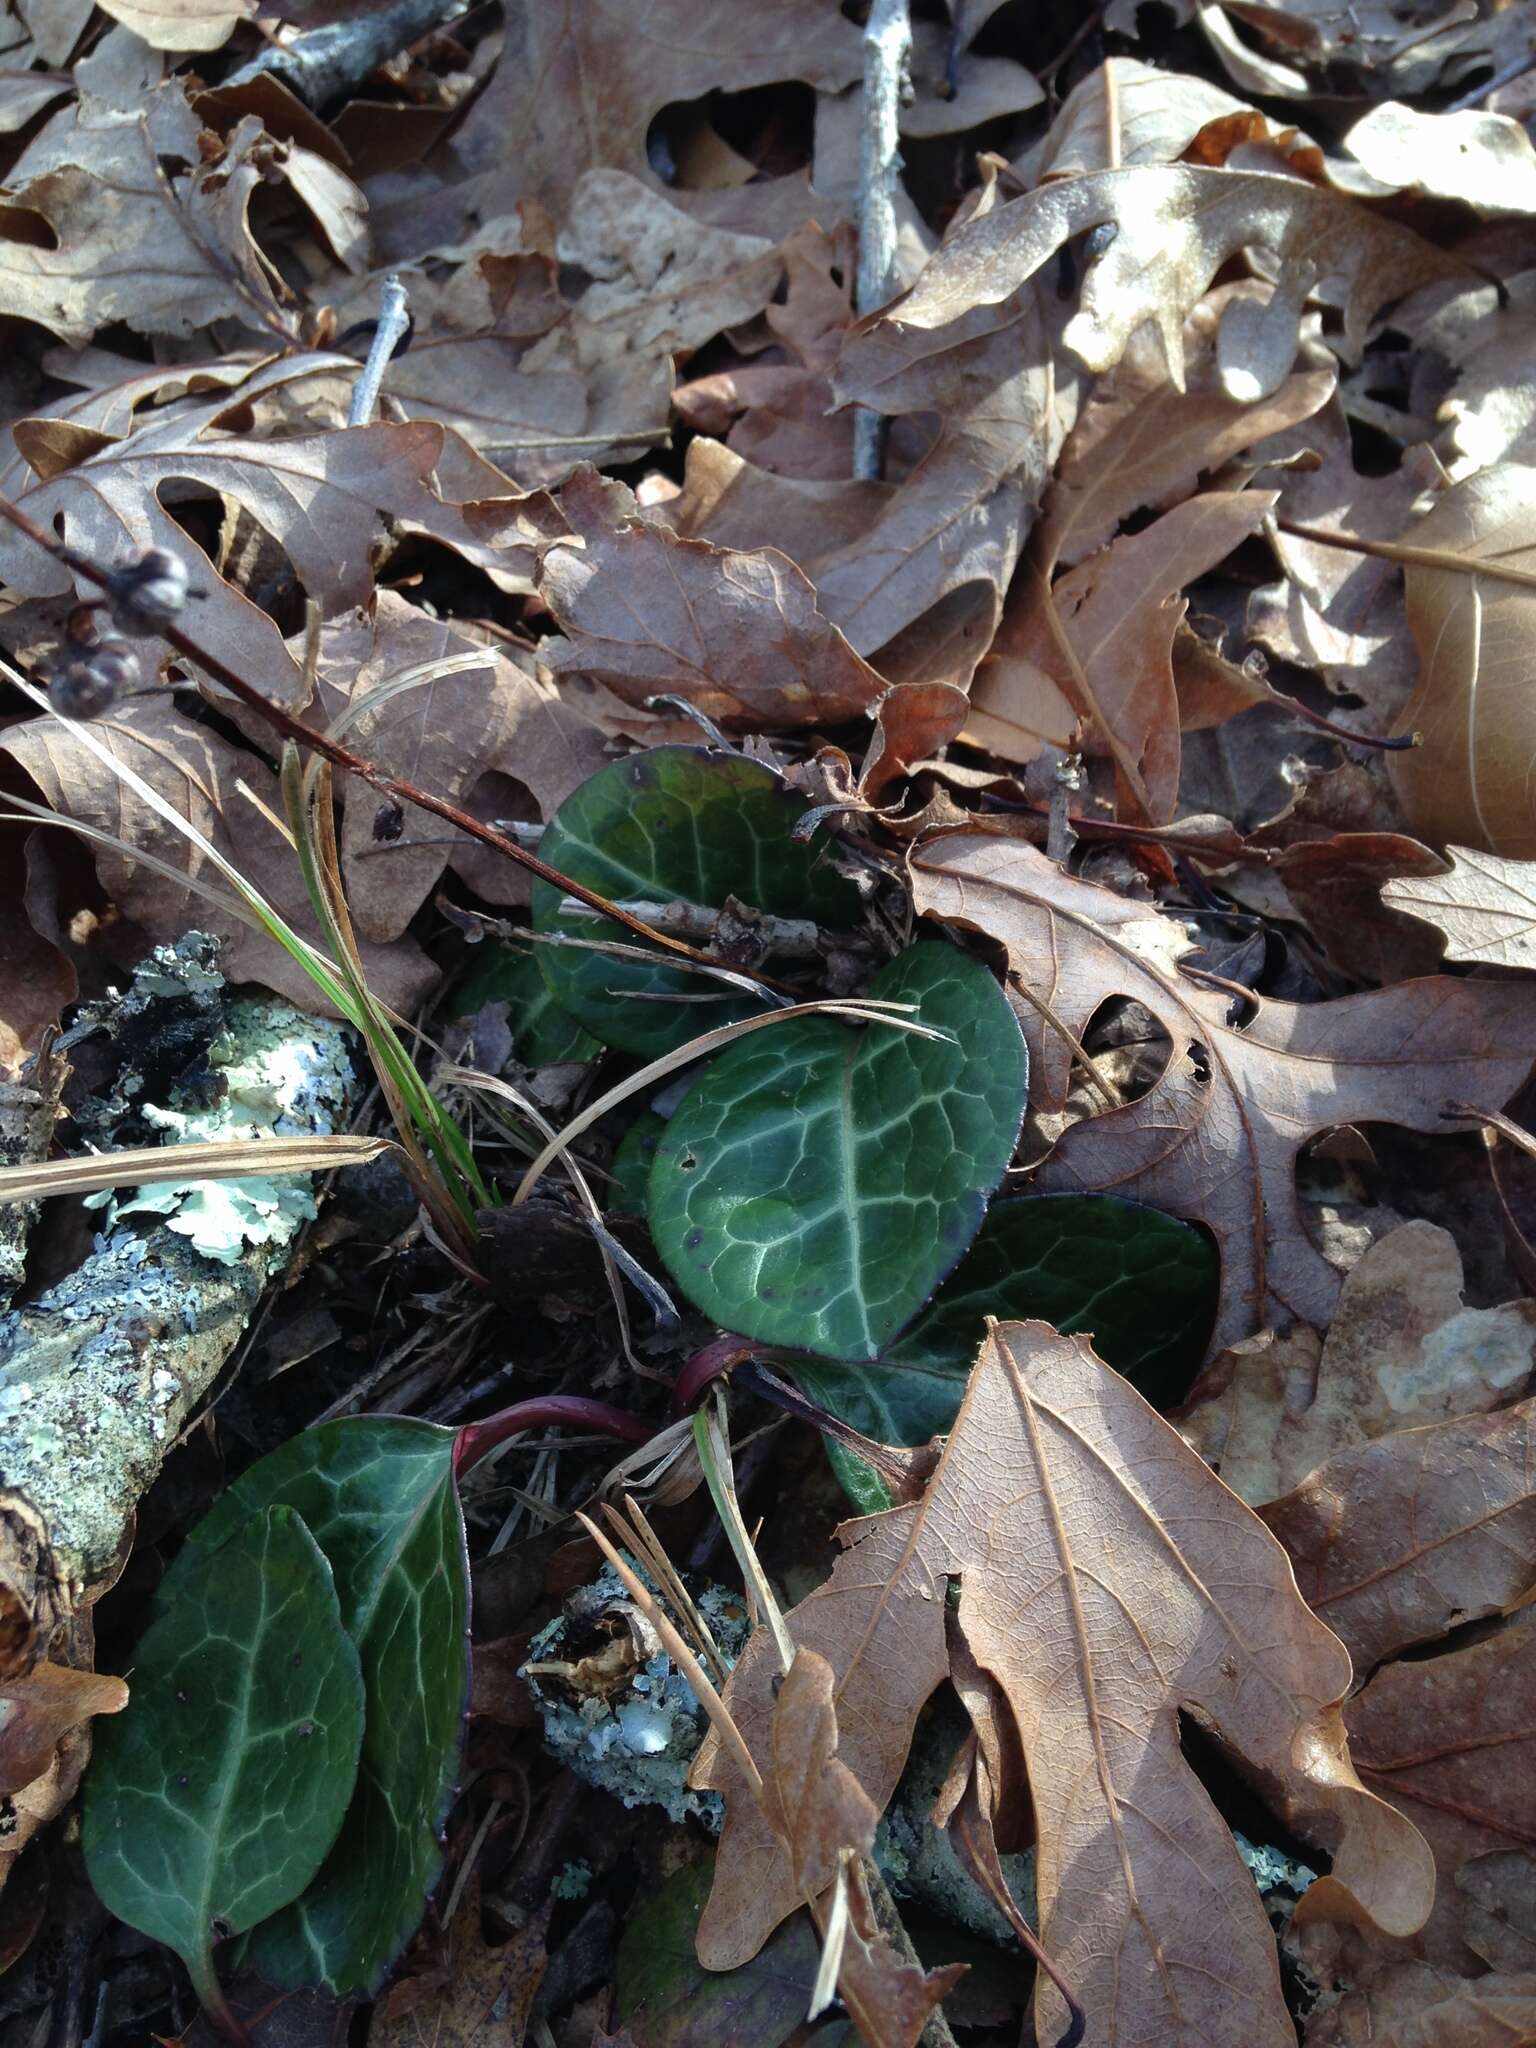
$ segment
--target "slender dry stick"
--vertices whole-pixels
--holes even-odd
[[[1118,1091],[1098,1067],[1094,1058],[1061,1018],[1047,999],[1031,988],[1022,976],[1010,970],[1007,976],[1009,986],[1033,1007],[1046,1023],[1062,1037],[1084,1069],[1096,1090],[1110,1110],[1116,1110],[1124,1106]]]
[[[1294,521],[1280,520],[1275,523],[1280,533],[1316,544],[1370,556],[1406,566],[1424,567],[1475,577],[1481,576],[1526,587],[1536,587],[1536,570],[1517,568],[1493,558],[1475,557],[1445,549],[1421,547],[1406,542],[1373,540],[1362,536],[1338,534]]]
[[[1107,61],[1102,65],[1102,73],[1106,128],[1106,167],[1112,171],[1121,167],[1121,123],[1117,75],[1113,62]]]
[[[859,225],[855,304],[859,315],[871,312],[891,297],[895,279],[896,229],[895,202],[899,168],[898,137],[899,110],[911,46],[909,0],[874,0],[864,35],[863,117],[859,190]],[[854,413],[854,478],[878,481],[883,471],[886,422],[880,413],[863,406]]]
[[[592,907],[606,917],[667,950],[713,967],[720,964],[707,954],[652,927],[597,892],[557,870],[507,836],[486,825],[457,806],[380,767],[307,724],[261,692],[174,623],[160,629],[162,638],[231,692],[283,736],[315,751],[334,765],[386,795],[436,815],[466,835],[498,851],[544,881]],[[92,560],[55,539],[6,498],[0,496],[0,515],[48,554],[104,591],[110,587],[111,575]],[[792,993],[772,978],[757,973],[751,979],[780,993]]]

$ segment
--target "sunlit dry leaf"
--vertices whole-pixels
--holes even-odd
[[[1289,1551],[1303,1598],[1342,1639],[1362,1673],[1403,1648],[1435,1639],[1460,1624],[1516,1608],[1536,1585],[1536,1491],[1531,1482],[1536,1450],[1536,1400],[1495,1412],[1397,1432],[1330,1458],[1289,1494],[1263,1507],[1263,1518]]]
[[[1536,212],[1536,152],[1522,124],[1508,117],[1479,109],[1427,114],[1391,99],[1372,108],[1348,131],[1343,145],[1378,188],[1394,192],[1411,190],[1435,198],[1461,201],[1487,217],[1521,216]]]
[[[1033,185],[1055,177],[1078,176],[1099,171],[1110,161],[1106,74],[1110,74],[1118,116],[1119,161],[1124,167],[1172,163],[1181,157],[1208,123],[1248,111],[1244,103],[1211,82],[1194,75],[1159,69],[1130,56],[1115,56],[1082,78],[1065,98],[1046,135],[1014,165],[1016,173]]]
[[[773,240],[700,223],[640,179],[620,170],[588,171],[576,187],[555,247],[560,260],[589,277],[570,315],[530,349],[522,367],[530,371],[575,367],[585,369],[638,356],[656,357],[696,348],[729,325],[749,319],[766,305],[780,282],[784,267]]]
[[[1469,574],[1482,559],[1536,575],[1536,469],[1510,463],[1471,477],[1453,487],[1401,537],[1413,547],[1444,551],[1467,569],[1410,566],[1404,570],[1409,621],[1421,656],[1418,687],[1394,729],[1423,734],[1422,746],[1390,757],[1391,781],[1415,832],[1433,844],[1458,844],[1518,859],[1536,858],[1536,814],[1529,795],[1536,754],[1536,699],[1532,666],[1536,637],[1536,589]]]
[[[220,48],[240,22],[252,19],[257,11],[256,0],[103,0],[103,10],[154,48],[169,51],[210,51]]]
[[[1373,1244],[1346,1280],[1323,1344],[1304,1326],[1268,1344],[1255,1340],[1218,1359],[1193,1389],[1180,1420],[1181,1433],[1235,1492],[1254,1506],[1287,1492],[1336,1451],[1403,1429],[1489,1410],[1527,1391],[1536,1367],[1536,1303],[1526,1298],[1488,1309],[1464,1308],[1462,1260],[1450,1233],[1423,1221],[1413,1220]]]
[[[1333,1312],[1342,1278],[1312,1245],[1293,1184],[1296,1153],[1309,1136],[1342,1122],[1383,1120],[1434,1133],[1457,1128],[1442,1115],[1451,1101],[1501,1106],[1522,1082],[1536,1049],[1536,1008],[1523,984],[1472,983],[1439,977],[1311,1005],[1264,1002],[1242,1030],[1227,1023],[1228,995],[1179,976],[1176,963],[1189,944],[1180,926],[1101,887],[1064,875],[1031,846],[960,833],[923,852],[912,867],[918,909],[1006,945],[1011,967],[1079,1038],[1099,1005],[1115,994],[1139,999],[1164,1024],[1173,1042],[1169,1065],[1139,1101],[1064,1128],[1033,1182],[1041,1191],[1112,1191],[1209,1226],[1222,1249],[1223,1281],[1215,1344],[1237,1342],[1268,1322],[1297,1318],[1325,1327]],[[1032,1107],[1049,1131],[1058,1128],[1070,1087],[1071,1053],[1027,1005],[1020,1013],[1030,1047]]]
[[[1382,888],[1383,901],[1408,915],[1436,925],[1444,936],[1446,959],[1536,969],[1536,862],[1506,860],[1465,847],[1449,846],[1453,869],[1409,881],[1395,879]]]
[[[880,516],[895,494],[893,485],[847,478],[837,481],[782,477],[747,462],[723,444],[699,435],[688,444],[682,491],[647,515],[690,538],[703,538],[730,549],[778,548],[816,580],[820,562],[857,543]]]
[[[1242,1756],[1292,1823],[1331,1848],[1335,1877],[1379,1923],[1409,1934],[1430,1908],[1429,1856],[1411,1829],[1361,1787],[1348,1762],[1338,1704],[1350,1677],[1339,1643],[1304,1609],[1278,1546],[1153,1411],[1081,1341],[1029,1323],[999,1325],[984,1344],[958,1420],[922,1501],[848,1526],[833,1576],[786,1617],[797,1644],[819,1650],[836,1673],[843,1758],[879,1807],[891,1797],[921,1705],[946,1674],[946,1589],[959,1578],[958,1625],[975,1660],[1006,1692],[1024,1744],[1037,1821],[1041,1939],[1086,2006],[1089,2039],[1158,2041],[1187,2048],[1278,2048],[1292,2039],[1264,1912],[1221,1820],[1178,1751],[1178,1712],[1191,1712]],[[708,1743],[701,1775],[728,1796],[714,1892],[700,1930],[700,1959],[720,1969],[748,1957],[797,1900],[789,1865],[723,1751]],[[776,1664],[771,1641],[759,1631],[734,1671],[726,1699],[753,1753],[767,1756]],[[1061,2033],[1062,2005],[1043,1981],[1034,2004],[1038,2039]]]
[[[945,683],[904,683],[885,693],[871,710],[876,727],[859,778],[860,794],[877,804],[896,780],[908,772],[916,762],[937,754],[961,733],[969,712],[969,702],[964,693]]]
[[[885,684],[819,609],[815,589],[791,561],[770,550],[739,554],[678,536],[635,516],[615,516],[602,482],[587,473],[563,489],[560,502],[580,541],[550,547],[542,563],[539,590],[570,642],[547,649],[545,657],[557,671],[595,677],[632,702],[662,691],[686,696],[710,717],[757,729],[799,726],[857,715],[878,697]]]
[[[182,717],[166,695],[129,702],[92,724],[93,734],[186,818],[252,881],[291,924],[314,943],[321,943],[291,844],[274,821],[284,812],[276,777],[259,757],[233,747],[208,726]],[[199,877],[229,893],[207,859],[53,720],[35,719],[9,728],[0,745],[26,772],[55,812],[123,839],[184,875]],[[230,981],[253,980],[310,1008],[316,1001],[313,982],[280,947],[188,886],[107,847],[92,845],[98,877],[111,899],[156,942],[172,942],[194,928],[224,939],[223,969]],[[435,971],[412,941],[362,951],[370,986],[381,1001],[408,1013],[432,983]],[[259,798],[262,809],[239,792],[241,781]]]
[[[1116,236],[1083,275],[1079,313],[1065,326],[1064,342],[1090,370],[1109,369],[1143,322],[1156,325],[1175,384],[1183,382],[1182,322],[1225,261],[1246,246],[1265,248],[1279,261],[1281,278],[1267,307],[1239,298],[1228,308],[1217,345],[1223,386],[1234,398],[1257,399],[1276,389],[1292,363],[1301,304],[1314,288],[1331,284],[1343,288],[1343,349],[1356,355],[1379,308],[1434,278],[1458,275],[1463,266],[1408,231],[1368,213],[1348,200],[1289,176],[1188,167],[1141,166],[1057,181],[968,223],[949,237],[892,316],[903,326],[929,331],[1008,297],[1066,242],[1101,224],[1114,223]]]

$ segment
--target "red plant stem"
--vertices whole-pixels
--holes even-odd
[[[658,1433],[652,1421],[602,1401],[581,1396],[551,1395],[523,1400],[487,1418],[464,1426],[458,1433],[454,1449],[454,1476],[459,1480],[509,1437],[538,1426],[563,1425],[591,1430],[637,1444],[647,1443]]]
[[[320,731],[310,727],[261,692],[172,623],[160,628],[161,636],[182,655],[198,665],[287,738],[308,748],[381,792],[436,815],[470,837],[488,845],[545,881],[635,933],[669,950],[713,967],[723,964],[712,955],[657,930],[622,907],[546,863],[535,854],[448,801],[382,769]],[[94,562],[53,538],[8,500],[0,496],[0,515],[50,555],[104,590],[110,588],[111,576]],[[760,972],[751,978],[782,993],[791,992]]]
[[[673,1384],[670,1406],[674,1418],[689,1414],[696,1408],[712,1381],[760,1355],[775,1356],[774,1348],[757,1345],[739,1335],[723,1333],[688,1358]]]

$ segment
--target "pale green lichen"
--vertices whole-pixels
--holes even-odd
[[[585,1781],[613,1794],[627,1807],[658,1805],[676,1822],[690,1815],[717,1831],[723,1807],[717,1793],[695,1791],[686,1784],[689,1767],[703,1737],[706,1717],[690,1685],[645,1627],[636,1628],[651,1654],[636,1653],[635,1670],[622,1690],[582,1695],[579,1687],[548,1668],[586,1655],[596,1632],[608,1619],[635,1614],[619,1576],[606,1565],[594,1581],[569,1596],[563,1613],[533,1638],[522,1674],[542,1715],[546,1746]],[[733,1663],[747,1634],[747,1614],[740,1597],[713,1586],[697,1596],[697,1605],[727,1663]]]
[[[166,1107],[144,1104],[141,1116],[172,1143],[332,1133],[344,1117],[352,1065],[347,1038],[341,1026],[306,1016],[278,1002],[238,1002],[230,1006],[228,1028],[208,1047],[208,1065],[223,1087],[212,1105],[179,1092]],[[128,1216],[158,1216],[205,1258],[233,1266],[245,1247],[264,1244],[282,1248],[317,1213],[307,1177],[287,1175],[234,1181],[194,1181],[151,1185],[124,1195],[92,1198],[107,1208],[109,1223]]]
[[[281,1199],[269,1200],[266,1182],[250,1183],[250,1211],[234,1210],[205,1254],[198,1183],[162,1191],[179,1200],[164,1224],[143,1231],[126,1218],[157,1214],[157,1205],[130,1201],[117,1213],[84,1263],[25,1306],[0,1317],[0,1487],[27,1504],[48,1534],[47,1571],[70,1605],[112,1567],[130,1517],[172,1443],[229,1358],[274,1269],[313,1202],[307,1177],[294,1176]],[[192,999],[197,1020],[219,1034],[217,1068],[227,1086],[215,1108],[221,1136],[243,1129],[307,1134],[335,1130],[356,1090],[343,1029],[275,1001],[222,1003],[214,943],[191,934],[175,948],[157,948],[126,995],[92,1007],[83,1028],[108,1029],[151,1012],[156,1001]],[[171,1110],[183,1136],[214,1135],[189,1105]],[[152,1105],[137,1100],[132,1113],[147,1118]],[[109,1130],[110,1101],[96,1127]]]

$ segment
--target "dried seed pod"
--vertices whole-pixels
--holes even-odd
[[[189,594],[188,572],[183,561],[166,549],[155,547],[146,551],[138,560],[114,571],[108,582],[108,595],[112,618],[119,631],[134,637],[154,636],[180,617]]]
[[[64,716],[80,719],[95,718],[110,708],[124,691],[132,688],[139,679],[138,661],[131,650],[117,642],[104,642],[68,655],[50,678],[48,695],[53,708]]]

